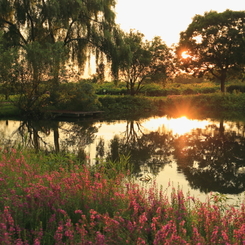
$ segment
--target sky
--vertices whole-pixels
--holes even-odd
[[[236,11],[243,10],[245,11],[245,0],[207,0],[203,1],[195,0],[117,0],[116,8],[115,10],[117,15],[116,22],[120,25],[121,29],[127,32],[131,29],[137,30],[144,34],[147,40],[152,40],[156,36],[160,36],[165,43],[169,46],[179,41],[179,33],[186,30],[188,26],[192,21],[192,18],[197,14],[203,15],[207,11],[214,10],[218,12],[222,12],[228,9]]]

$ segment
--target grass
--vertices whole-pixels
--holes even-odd
[[[99,245],[112,244],[212,244],[245,244],[245,206],[242,202],[235,206],[230,206],[225,203],[226,199],[218,195],[211,195],[206,202],[201,202],[197,199],[188,195],[184,195],[181,189],[175,189],[161,190],[154,184],[147,189],[134,183],[125,167],[127,158],[123,158],[117,163],[102,163],[92,167],[78,161],[70,155],[54,155],[34,154],[30,150],[2,149],[0,161],[0,244],[95,244]],[[171,192],[170,199],[167,192]]]
[[[17,107],[12,104],[14,103],[8,102],[0,102],[0,116],[8,117],[9,116],[16,116],[20,115],[20,113]]]
[[[243,112],[245,109],[244,103],[245,99],[244,93],[236,92],[223,94],[219,92],[219,86],[210,82],[204,82],[202,83],[185,84],[177,83],[170,83],[164,88],[158,84],[147,84],[143,89],[141,95],[133,96],[125,95],[122,85],[121,83],[118,87],[112,83],[108,83],[98,86],[97,91],[101,91],[98,96],[98,100],[100,104],[99,110],[105,111],[104,116],[106,117],[115,119],[129,117],[145,117],[162,114],[172,114],[173,111],[178,113],[178,111],[187,113],[195,111],[202,112],[210,111],[218,113],[222,111],[230,113],[238,112],[239,113]],[[4,100],[4,96],[0,95],[0,117],[20,116],[20,113],[13,103]],[[10,101],[16,101],[18,96],[11,95]],[[55,109],[54,104],[49,108]],[[67,104],[63,106],[66,108]]]
[[[4,95],[0,94],[0,117],[13,117],[18,116],[20,115],[20,111],[18,109],[14,104],[14,103],[12,102],[16,100],[16,96],[10,96],[9,100],[6,100]]]

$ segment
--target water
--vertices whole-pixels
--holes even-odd
[[[175,118],[165,117],[153,117],[140,120],[102,121],[90,119],[78,121],[48,121],[28,122],[9,120],[0,120],[0,136],[5,146],[20,145],[48,151],[68,151],[77,154],[85,153],[87,161],[91,164],[99,164],[101,160],[107,157],[116,160],[122,154],[130,154],[132,163],[134,167],[133,173],[137,180],[146,185],[154,180],[166,190],[169,185],[180,188],[205,202],[208,193],[213,192],[226,194],[233,201],[237,201],[243,195],[245,188],[245,121],[230,121],[207,118],[201,120],[195,119],[189,119],[185,117]]]

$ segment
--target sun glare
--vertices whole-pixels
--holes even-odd
[[[157,118],[153,118],[150,120],[144,123],[144,126],[150,130],[157,130],[163,126],[164,126],[165,130],[170,131],[172,131],[173,134],[182,135],[186,133],[190,132],[194,129],[200,128],[203,129],[208,125],[211,123],[207,120],[203,120],[189,119],[185,116],[181,116],[183,117],[175,118],[169,118],[165,117]]]
[[[192,121],[188,119],[187,118],[186,116],[182,116],[182,117],[176,119],[172,119],[170,124],[172,129],[174,133],[181,135],[186,133],[192,130],[196,125],[194,125],[190,122]]]
[[[172,130],[174,134],[182,135],[186,133],[190,132],[194,129],[199,128],[205,128],[209,123],[206,121],[193,120],[189,119],[185,116],[183,116],[179,118],[171,119],[169,122],[169,126]]]
[[[190,54],[189,56],[188,51],[183,51],[181,54],[182,58],[185,59],[190,57]]]

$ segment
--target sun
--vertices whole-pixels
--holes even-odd
[[[187,59],[187,58],[191,57],[188,53],[188,51],[183,51],[181,54],[181,55],[183,59]]]

